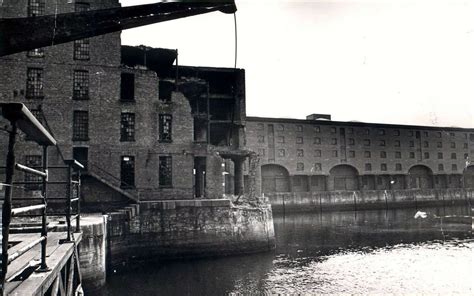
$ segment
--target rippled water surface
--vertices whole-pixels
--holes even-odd
[[[100,294],[111,295],[214,295],[237,294],[316,294],[320,293],[337,294],[474,294],[474,241],[470,225],[462,221],[454,222],[433,217],[453,214],[460,215],[470,214],[466,208],[449,208],[445,209],[422,209],[429,212],[428,219],[416,220],[412,217],[417,210],[372,211],[292,214],[274,216],[277,245],[275,252],[271,253],[215,259],[207,259],[149,264],[134,268],[132,272],[125,272],[111,276],[105,288]]]

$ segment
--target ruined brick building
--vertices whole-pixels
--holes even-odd
[[[7,56],[0,59],[0,102],[22,102],[39,117],[58,141],[58,149],[51,152],[50,165],[60,164],[63,159],[74,158],[86,164],[87,170],[84,175],[83,194],[86,203],[103,202],[126,202],[140,200],[210,198],[222,197],[225,192],[239,195],[243,190],[243,163],[249,152],[243,150],[245,117],[245,72],[241,69],[210,68],[173,66],[178,52],[172,50],[121,46],[120,32],[105,35]],[[86,1],[54,0],[4,0],[0,6],[0,18],[21,17],[99,9],[119,6],[119,0],[92,0]],[[34,166],[41,163],[40,149],[24,138],[17,146],[19,162]],[[16,179],[34,181],[33,177],[17,173]],[[0,139],[5,142],[6,134]],[[33,186],[29,191],[37,189]]]
[[[262,189],[264,193],[279,192],[315,192],[345,190],[388,190],[419,189],[474,188],[474,166],[471,166],[470,158],[474,153],[474,129],[351,122],[331,121],[330,115],[312,114],[306,120],[277,118],[247,117],[247,146],[258,153],[262,167]]]

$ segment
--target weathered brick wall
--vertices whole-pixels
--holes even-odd
[[[112,213],[108,221],[108,227],[110,258],[109,266],[120,268],[121,264],[129,261],[140,260],[181,258],[190,257],[215,256],[266,251],[275,248],[273,221],[271,209],[267,204],[256,208],[236,207],[230,205],[230,200],[197,200],[195,201],[175,201],[149,202],[140,204],[139,215],[132,217],[124,213]]]

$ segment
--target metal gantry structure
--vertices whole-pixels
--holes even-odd
[[[39,266],[34,266],[35,272],[47,272],[51,271],[47,263],[48,227],[47,207],[48,203],[47,188],[50,183],[67,185],[66,196],[59,199],[65,201],[65,219],[67,223],[66,236],[60,243],[74,243],[74,254],[69,262],[69,270],[77,270],[76,276],[77,280],[70,279],[71,284],[66,287],[72,293],[72,289],[80,287],[81,280],[78,256],[76,243],[73,238],[73,229],[71,225],[71,217],[72,203],[77,203],[76,220],[76,228],[78,232],[80,225],[80,170],[84,168],[80,163],[74,160],[66,160],[63,168],[67,169],[68,177],[66,181],[49,182],[48,148],[56,145],[56,141],[25,106],[20,103],[0,103],[1,115],[10,122],[8,148],[5,171],[6,178],[5,183],[5,193],[2,205],[2,241],[0,295],[6,295],[6,288],[8,268],[10,264],[40,244],[41,245]],[[18,130],[23,131],[30,139],[42,147],[42,166],[40,170],[17,163],[15,156],[15,146]],[[15,169],[22,172],[41,178],[41,198],[21,198],[23,206],[19,207],[13,207],[13,188],[18,185],[39,184],[35,182],[13,182]],[[11,231],[25,233],[40,233],[40,236],[33,239],[19,249],[9,253]],[[28,213],[36,213],[41,210],[41,227],[24,227],[14,228],[10,227],[13,217],[35,217],[39,215]],[[76,179],[73,178],[72,169],[78,170]],[[69,272],[67,276],[72,277],[75,272]],[[39,199],[40,203],[33,204]],[[60,277],[61,272],[55,274]],[[77,282],[74,288],[73,282]]]

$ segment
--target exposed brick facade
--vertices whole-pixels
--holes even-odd
[[[173,91],[169,103],[160,99],[160,83],[166,81],[176,87],[175,68],[160,76],[151,65],[125,66],[121,53],[120,32],[89,38],[89,59],[79,61],[74,55],[74,42],[44,48],[43,57],[29,57],[26,52],[0,58],[0,102],[23,102],[30,110],[41,109],[52,133],[58,141],[58,148],[65,159],[78,158],[80,153],[86,151],[88,171],[84,180],[84,193],[88,202],[123,202],[123,197],[116,193],[128,194],[138,200],[173,199],[190,199],[196,196],[204,198],[219,198],[224,194],[223,177],[224,168],[221,163],[230,162],[230,157],[226,160],[219,156],[219,150],[238,150],[243,146],[245,115],[245,75],[243,70],[237,69],[180,67],[178,85],[194,83],[206,86],[205,92],[193,91],[187,93],[183,91]],[[5,0],[0,7],[1,15],[5,17],[27,16],[27,0],[15,1]],[[26,98],[28,68],[41,69],[41,79],[30,79],[32,84],[41,85],[42,98]],[[171,156],[171,186],[159,186],[160,160],[164,156]],[[205,180],[202,194],[196,194],[195,183],[195,157],[200,157],[205,160],[204,172]],[[26,155],[40,155],[41,150],[33,143],[21,141],[17,145],[17,158],[20,163]],[[132,174],[133,186],[125,186],[121,178],[123,157],[134,160]],[[134,138],[125,142],[121,136],[121,116],[124,112],[133,114],[132,128],[128,130]],[[160,141],[160,117],[164,114],[171,117],[171,141]],[[121,94],[123,73],[131,74],[134,90],[126,89],[127,93],[133,92],[134,100],[122,101]],[[90,10],[119,6],[118,0],[90,1]],[[207,130],[208,137],[201,141],[195,140],[195,118],[200,118],[199,128]],[[59,0],[57,7],[57,13],[74,11],[75,5],[66,0]],[[63,164],[57,149],[50,148],[51,153],[49,161],[51,165]],[[56,1],[46,0],[45,14],[54,14],[56,10]],[[191,105],[202,99],[206,107],[198,114]],[[217,114],[233,114],[232,118],[213,120],[210,113]],[[73,90],[87,87],[86,95],[78,99]],[[213,110],[205,104],[214,104],[218,110],[224,104],[223,111]],[[51,197],[64,194],[59,187]],[[16,174],[16,181],[23,181],[23,174]],[[75,78],[75,71],[81,71],[82,79]],[[83,110],[81,119],[73,114]],[[215,142],[225,138],[227,143]],[[73,124],[75,117],[77,122],[75,131]],[[6,143],[6,133],[1,140]],[[3,147],[1,155],[6,155]]]

